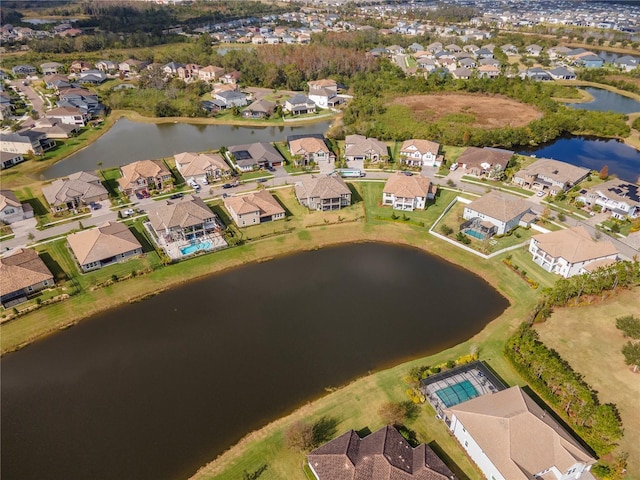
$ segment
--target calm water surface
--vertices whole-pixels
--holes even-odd
[[[627,181],[636,182],[640,174],[640,152],[622,142],[612,139],[602,139],[590,137],[570,136],[558,139],[553,142],[536,148],[528,149],[518,152],[527,155],[535,154],[537,157],[550,158],[598,171],[606,164],[610,174]]]
[[[246,266],[165,292],[156,297],[103,314],[1,359],[2,479],[9,480],[184,479],[250,432],[324,392],[324,387],[341,385],[361,375],[460,343],[474,334],[507,307],[507,301],[479,277],[420,251],[380,244],[360,244],[311,252]]]
[[[44,173],[45,178],[57,178],[79,171],[119,166],[139,160],[169,157],[185,151],[196,152],[204,151],[232,145],[259,142],[272,142],[285,140],[288,135],[298,134],[325,133],[331,122],[321,122],[294,127],[284,126],[257,127],[224,125],[198,125],[182,123],[150,124],[133,122],[126,119],[119,119],[112,128],[95,142],[84,149],[49,168]]]
[[[604,89],[589,87],[582,88],[594,97],[593,101],[585,103],[571,103],[565,104],[571,108],[589,110],[611,111],[626,114],[636,112],[640,112],[640,102],[633,99]]]

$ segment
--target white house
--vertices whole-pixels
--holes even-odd
[[[613,218],[623,219],[626,217],[635,218],[640,215],[640,186],[629,182],[625,182],[618,179],[614,179],[587,190],[582,190],[576,200],[593,207],[595,205],[602,207],[603,211],[610,211]]]
[[[410,166],[425,166],[430,165],[438,167],[442,164],[442,157],[437,155],[440,147],[439,143],[426,140],[416,139],[411,139],[404,142],[401,147],[399,155],[403,162]]]
[[[62,124],[75,125],[82,127],[86,126],[91,116],[86,112],[74,107],[57,107],[45,113],[45,117],[48,118],[60,120]]]
[[[595,241],[583,226],[572,228],[533,236],[530,241],[529,250],[535,263],[547,271],[558,274],[565,278],[592,271],[597,267],[609,265],[618,259],[618,252],[615,246],[608,240]]]
[[[496,393],[480,396],[454,406],[445,410],[446,422],[454,436],[486,478],[494,480],[530,480],[536,478],[548,480],[576,480],[581,478],[594,479],[589,471],[596,460],[549,414],[535,402],[518,386],[515,386]]]
[[[387,181],[383,190],[383,205],[391,205],[394,209],[408,211],[412,211],[417,209],[421,210],[425,209],[426,205],[427,199],[433,199],[437,190],[437,186],[431,182],[429,178],[424,177],[420,175],[414,175],[408,176],[400,172],[396,172],[395,174],[391,175]]]
[[[308,82],[309,92],[308,98],[321,108],[327,108],[332,107],[340,103],[340,99],[337,95],[337,84],[334,80],[326,79],[314,81]]]
[[[513,179],[513,183],[521,187],[536,191],[542,191],[549,194],[554,195],[562,191],[566,191],[589,176],[590,170],[563,162],[551,159],[539,159],[527,167],[515,173]]]
[[[22,204],[11,190],[0,190],[0,221],[8,224],[28,218],[33,218],[33,210],[28,203]]]
[[[468,204],[464,207],[463,218],[466,220],[476,220],[480,223],[494,225],[493,234],[504,234],[518,226],[523,222],[528,223],[533,215],[524,216],[530,213],[530,205],[525,201],[516,197],[492,191]]]

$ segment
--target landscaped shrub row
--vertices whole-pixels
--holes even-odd
[[[539,339],[537,332],[527,323],[523,323],[505,345],[505,355],[520,374],[554,409],[599,456],[609,453],[615,448],[623,433],[622,424],[617,408],[614,404],[601,404],[595,391],[583,380],[582,376],[574,371],[568,363],[559,356],[557,352],[546,347]]]

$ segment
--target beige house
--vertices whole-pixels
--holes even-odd
[[[0,221],[6,224],[10,224],[21,220],[33,217],[33,209],[28,203],[22,204],[11,190],[4,190],[0,190]]]
[[[552,159],[539,159],[527,167],[515,173],[513,179],[513,183],[527,189],[538,191],[542,191],[551,195],[555,195],[562,191],[567,191],[575,185],[585,179],[589,174],[591,170]]]
[[[177,169],[186,181],[217,180],[225,176],[230,175],[231,169],[219,153],[208,154],[202,154],[187,152],[174,155]]]
[[[451,407],[445,411],[446,421],[453,435],[482,472],[485,478],[499,480],[531,480],[535,478],[550,480],[576,480],[580,478],[593,479],[589,471],[596,460],[555,419],[535,402],[517,385],[490,395],[483,395]]]
[[[287,139],[290,152],[293,160],[296,165],[308,165],[312,162],[319,163],[323,161],[330,162],[334,157],[321,135],[315,136],[309,136],[291,136]]]
[[[0,151],[0,168],[4,169],[25,161],[25,159],[22,153],[9,152],[5,151]]]
[[[55,284],[52,273],[49,270],[36,251],[32,249],[19,249],[18,251],[8,256],[0,258],[0,301],[5,308],[10,307],[23,302],[27,300],[29,296],[45,288],[54,286]]]
[[[216,81],[224,75],[225,71],[223,68],[210,65],[197,70],[197,74],[198,78],[203,81],[210,82]]]
[[[419,139],[410,139],[402,143],[399,154],[401,161],[412,167],[431,166],[440,166],[442,162],[442,156],[438,155],[440,147],[440,143]]]
[[[469,229],[477,233],[471,235],[476,237],[481,233],[484,239],[496,234],[503,235],[519,225],[528,226],[536,218],[530,211],[530,205],[520,198],[493,191],[464,206],[463,218],[468,221],[462,224],[461,230]]]
[[[583,226],[536,235],[531,238],[529,248],[533,261],[547,271],[558,274],[565,278],[593,271],[595,268],[609,265],[617,261],[618,252],[615,246],[608,240],[595,241]]]
[[[426,208],[426,203],[428,199],[434,199],[437,191],[437,186],[431,182],[429,178],[418,175],[414,175],[408,176],[400,172],[396,172],[388,178],[383,191],[383,205],[390,205],[394,209],[408,211],[412,211],[416,209],[422,210]]]
[[[258,192],[241,196],[231,196],[224,199],[224,204],[236,224],[240,227],[250,226],[275,220],[280,220],[285,218],[285,211],[275,198],[266,189]]]
[[[188,195],[179,200],[166,200],[158,202],[147,210],[149,222],[157,237],[161,237],[166,242],[194,239],[220,230],[220,226],[217,221],[217,217],[201,198]]]
[[[337,84],[334,80],[328,79],[322,79],[320,80],[308,82],[309,92],[308,98],[317,105],[322,108],[329,108],[338,105],[342,99],[337,94]]]
[[[368,138],[362,135],[354,135],[345,136],[345,149],[344,156],[347,161],[352,161],[367,160],[375,162],[388,157],[387,144],[374,138]]]
[[[296,196],[301,205],[305,206],[311,210],[327,211],[340,209],[351,205],[351,191],[344,181],[340,176],[334,174],[325,176],[326,175],[313,176],[295,184],[295,190]]]
[[[514,153],[513,151],[487,147],[482,148],[476,147],[469,147],[457,158],[457,164],[467,173],[477,176],[481,176],[486,175],[492,178],[500,175],[507,167],[510,160]]]
[[[93,173],[80,171],[68,176],[67,178],[56,180],[50,184],[42,187],[42,192],[53,212],[75,209],[88,205],[93,202],[98,202],[107,200],[109,196],[106,188],[102,185],[98,176]]]
[[[593,208],[596,205],[602,207],[603,212],[611,211],[611,216],[618,219],[633,218],[640,216],[640,185],[629,182],[626,182],[615,178],[595,187],[580,192],[580,196],[575,199]]]
[[[172,185],[172,177],[170,172],[163,162],[158,160],[140,160],[120,167],[121,176],[118,181],[121,190],[127,195],[144,190],[153,189],[162,190]]]
[[[134,256],[142,254],[142,246],[126,225],[115,222],[108,222],[98,227],[74,233],[67,237],[67,241],[72,252],[83,272],[94,270],[116,263],[124,261]]]

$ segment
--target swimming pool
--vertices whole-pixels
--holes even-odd
[[[465,381],[446,387],[435,392],[437,395],[447,408],[461,403],[476,397],[480,395],[478,393],[469,380],[463,380]]]
[[[192,241],[188,246],[180,248],[180,252],[184,255],[189,255],[197,251],[205,250],[209,250],[212,246],[212,242],[210,240],[206,240],[201,242],[197,242]]]
[[[466,229],[464,233],[472,237],[476,238],[480,240],[484,240],[485,237],[479,232],[470,229]]]

